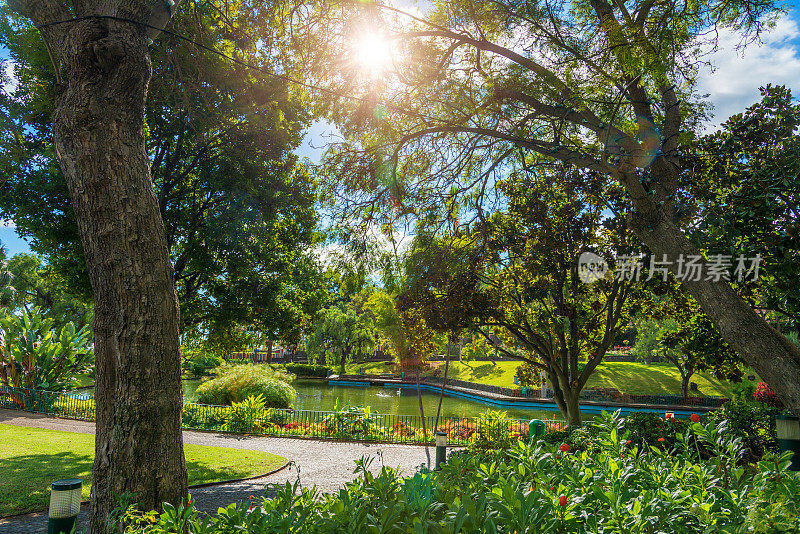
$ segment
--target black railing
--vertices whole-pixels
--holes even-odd
[[[347,407],[338,411],[326,411],[267,409],[249,409],[242,405],[220,406],[185,403],[183,407],[183,427],[189,429],[287,437],[421,444],[434,442],[435,416],[426,416],[423,431],[423,418],[418,415],[401,415],[383,414],[359,407]],[[0,386],[0,407],[10,408],[72,419],[95,420],[95,400],[91,394],[74,392],[53,392]],[[453,445],[466,445],[484,433],[496,432],[498,423],[484,418],[459,418],[447,417],[440,419],[438,429],[448,433],[448,442]],[[528,437],[528,420],[503,419],[503,424],[510,434],[523,438]],[[563,429],[564,422],[553,419],[546,422],[548,431]]]

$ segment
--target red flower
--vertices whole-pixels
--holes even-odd
[[[564,507],[567,505],[568,501],[566,496],[565,495],[561,495],[559,499],[559,505],[563,507]]]
[[[630,445],[632,441],[631,440],[627,440],[626,443],[626,445]]]
[[[658,442],[664,442],[665,440],[665,438],[661,437],[662,438],[658,438]]]
[[[554,491],[554,487],[550,486],[552,487],[549,488],[551,492]]]
[[[670,413],[666,415],[666,420],[671,422],[675,420],[674,415],[675,414]]]
[[[691,413],[690,420],[693,422],[699,422],[700,418],[698,414],[694,413],[692,415]]]
[[[560,451],[565,453],[570,451],[570,447],[568,444],[564,443],[562,443],[559,448]]]

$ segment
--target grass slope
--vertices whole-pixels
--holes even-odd
[[[649,365],[642,363],[614,362],[604,362],[599,365],[596,371],[589,379],[587,387],[613,387],[627,393],[659,395],[680,395],[680,374],[674,365],[667,363],[656,363]],[[503,387],[514,388],[514,375],[519,363],[511,361],[502,361],[495,364],[488,362],[451,362],[448,376],[455,379],[495,385]],[[698,383],[699,394],[709,396],[728,396],[728,384],[715,379],[711,375],[697,374],[692,377],[692,381]],[[380,363],[349,364],[347,368],[347,373],[357,373],[363,366],[367,374],[377,374],[391,371],[390,367]],[[444,362],[437,362],[441,367],[443,373]]]
[[[49,502],[49,483],[62,478],[83,478],[83,499],[88,499],[90,493],[91,471],[94,457],[94,435],[0,424],[0,463],[3,467],[0,482],[0,517],[46,509]],[[258,475],[277,468],[284,464],[286,459],[266,452],[196,445],[185,445],[185,456],[190,484],[221,481]]]

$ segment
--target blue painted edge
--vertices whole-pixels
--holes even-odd
[[[561,413],[554,404],[523,400],[517,401],[504,401],[459,391],[445,389],[445,395],[470,400],[503,408],[524,408]],[[599,405],[581,405],[581,413],[599,414],[605,411],[610,412],[619,411],[623,416],[634,412],[673,413],[677,416],[689,417],[694,411],[674,409],[667,407],[642,407],[597,406]],[[372,386],[370,382],[351,381],[329,380],[327,384],[338,386],[354,386],[359,387]],[[384,384],[383,387],[390,388],[398,387],[404,389],[411,389],[416,390],[416,384]],[[436,392],[441,391],[441,387],[428,384],[420,384],[421,391]]]

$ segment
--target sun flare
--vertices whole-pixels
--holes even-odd
[[[372,74],[379,73],[384,70],[390,65],[392,52],[389,41],[385,36],[378,33],[365,33],[358,37],[354,44],[353,50],[356,63],[366,72]]]

